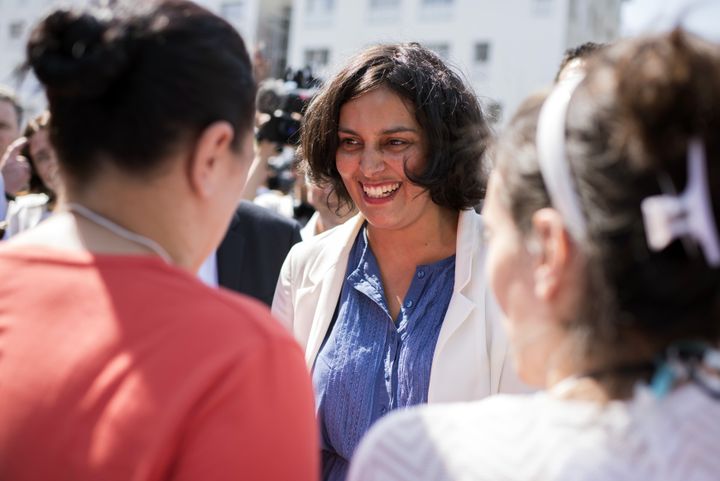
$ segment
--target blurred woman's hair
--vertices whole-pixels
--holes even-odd
[[[689,249],[678,239],[659,252],[649,248],[641,207],[643,199],[665,193],[661,188],[662,178],[668,178],[677,192],[682,192],[687,182],[688,147],[692,139],[700,138],[706,151],[707,178],[716,226],[720,221],[720,48],[678,29],[667,35],[621,42],[598,51],[586,67],[587,74],[572,96],[565,121],[566,155],[587,226],[585,239],[576,243],[586,262],[583,296],[577,317],[566,322],[582,345],[580,355],[608,367],[637,360],[662,351],[676,340],[693,339],[716,343],[720,337],[720,269],[710,265],[700,249]],[[544,98],[541,94],[525,101],[496,146],[496,165],[504,181],[504,200],[521,234],[531,237],[533,213],[552,204],[537,162],[536,135],[538,119]]]
[[[407,103],[421,128],[426,150],[426,163],[420,172],[404,172],[410,181],[427,189],[433,202],[441,206],[457,210],[473,207],[484,197],[485,179],[482,173],[481,160],[491,131],[474,94],[461,78],[434,53],[416,43],[371,46],[353,57],[345,67],[325,84],[309,105],[304,117],[301,138],[301,157],[305,160],[307,173],[317,185],[331,184],[342,203],[353,203],[334,164],[338,145],[338,125],[341,107],[347,102],[379,88],[388,88]]]
[[[22,135],[29,141],[21,150],[21,155],[27,159],[30,165],[31,173],[28,189],[29,193],[42,193],[47,195],[51,201],[55,199],[56,193],[50,187],[45,184],[38,173],[35,160],[31,154],[29,142],[35,134],[48,128],[50,117],[49,111],[46,111],[29,121]]]
[[[251,130],[254,111],[255,86],[250,60],[242,38],[229,23],[194,3],[182,0],[165,0],[158,2],[136,3],[128,10],[56,11],[42,21],[32,32],[27,49],[28,64],[45,88],[52,117],[50,136],[63,170],[79,181],[91,179],[103,162],[110,162],[123,171],[141,175],[151,174],[161,168],[164,158],[192,145],[204,128],[216,121],[227,121],[235,128],[234,146],[238,148],[240,133]]]

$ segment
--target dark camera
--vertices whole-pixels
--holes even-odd
[[[286,112],[277,110],[271,115],[270,119],[261,125],[256,134],[257,141],[267,141],[279,144],[288,145],[296,145],[299,140],[300,121],[292,117],[292,115]]]
[[[283,91],[273,83],[269,83],[263,86],[258,96],[257,107],[259,111],[270,115],[270,119],[261,125],[256,134],[257,141],[270,141],[278,144],[295,146],[299,141],[300,119],[315,90],[303,89],[297,89],[290,91]]]

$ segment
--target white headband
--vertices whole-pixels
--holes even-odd
[[[688,176],[685,190],[679,195],[668,191],[672,188],[661,184],[664,194],[644,198],[641,206],[648,245],[652,251],[661,251],[675,239],[689,237],[695,239],[702,249],[706,260],[713,267],[720,267],[720,242],[712,208],[706,169],[706,157],[703,142],[698,138],[692,138],[688,146],[687,161]]]
[[[565,154],[565,129],[567,108],[573,93],[584,77],[583,73],[569,77],[559,82],[545,101],[542,107],[538,122],[536,141],[538,152],[538,158],[541,174],[549,194],[552,205],[562,216],[567,230],[576,241],[584,239],[586,232],[586,223],[580,206],[580,202],[574,186],[569,166]]]

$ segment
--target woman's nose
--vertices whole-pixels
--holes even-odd
[[[360,161],[360,170],[364,176],[371,177],[382,171],[385,163],[383,157],[382,152],[374,148],[366,148],[362,154]]]

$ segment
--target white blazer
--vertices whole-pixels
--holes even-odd
[[[470,401],[500,392],[520,392],[528,390],[518,379],[508,359],[508,344],[500,319],[499,312],[486,285],[484,272],[485,252],[482,237],[482,217],[472,209],[460,212],[458,225],[454,289],[436,344],[429,383],[428,402]],[[282,267],[272,305],[272,313],[291,331],[304,349],[307,366],[311,369],[330,325],[346,274],[350,250],[365,219],[360,214],[340,226],[313,238],[294,245]]]

